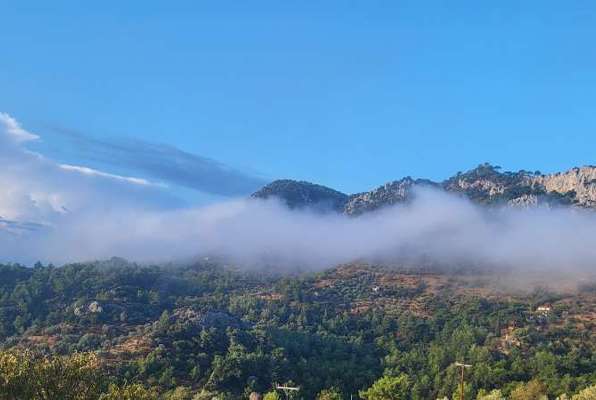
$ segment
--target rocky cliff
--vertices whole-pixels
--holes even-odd
[[[413,191],[415,187],[439,187],[438,183],[423,179],[413,179],[409,176],[400,180],[387,183],[371,191],[355,194],[349,197],[343,209],[344,213],[351,215],[357,215],[387,206],[399,203],[403,203],[411,200],[413,196]]]
[[[575,204],[584,207],[596,207],[596,166],[587,166],[579,168],[574,168],[569,171],[547,175],[535,176],[531,181],[536,184],[543,186],[547,192],[556,193],[566,196],[572,199]]]

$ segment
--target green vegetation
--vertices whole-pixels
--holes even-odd
[[[397,377],[385,376],[376,381],[369,389],[360,392],[360,397],[366,400],[399,400],[408,398],[408,394],[410,391],[410,384],[408,376],[404,374]]]
[[[455,276],[426,269],[424,273],[358,265],[343,266],[323,273],[287,277],[273,274],[240,272],[207,261],[183,266],[140,266],[115,259],[105,262],[26,268],[15,265],[0,265],[0,399],[248,399],[251,392],[263,393],[265,399],[283,398],[283,394],[274,390],[275,383],[301,387],[295,399],[396,399],[432,399],[459,396],[459,371],[453,363],[459,361],[474,365],[466,374],[465,399],[583,399],[594,398],[596,378],[595,292],[589,288],[573,294],[538,290],[528,293],[503,293],[487,284],[495,278],[477,272]]]
[[[27,351],[0,352],[0,399],[65,400],[157,400],[157,393],[138,384],[117,386],[113,384],[108,386],[108,381],[102,372],[98,357],[92,353],[76,353],[70,356],[39,356]]]

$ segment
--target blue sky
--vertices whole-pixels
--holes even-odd
[[[596,3],[589,1],[506,1],[494,2],[460,1],[226,2],[151,2],[9,1],[1,2],[0,45],[0,112],[7,112],[42,139],[36,146],[62,163],[91,166],[110,173],[136,176],[153,173],[159,165],[139,169],[139,162],[111,162],[109,152],[94,158],[94,146],[81,146],[73,137],[89,139],[87,143],[140,143],[139,149],[160,145],[189,160],[188,167],[212,163],[263,181],[288,177],[322,183],[347,192],[358,192],[406,175],[440,179],[488,160],[509,169],[537,169],[547,172],[595,162],[596,130]]]

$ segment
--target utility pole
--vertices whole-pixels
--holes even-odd
[[[290,398],[289,395],[290,392],[295,391],[293,392],[298,392],[300,389],[300,387],[296,387],[282,386],[278,384],[276,384],[276,388],[277,390],[281,390],[284,392],[286,399],[287,400]]]
[[[460,367],[461,371],[460,380],[460,400],[464,400],[464,388],[465,372],[464,372],[466,368],[470,368],[473,366],[472,365],[456,362],[455,363],[455,367]]]

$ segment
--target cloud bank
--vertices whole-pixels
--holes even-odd
[[[25,254],[36,254],[40,258],[57,262],[95,259],[119,256],[138,261],[173,261],[195,256],[220,256],[236,264],[246,266],[275,266],[282,268],[318,269],[356,260],[391,262],[398,260],[419,260],[441,265],[469,265],[491,268],[512,268],[533,271],[566,271],[570,273],[594,271],[596,256],[596,219],[592,213],[540,209],[487,211],[452,195],[425,190],[418,193],[417,198],[412,204],[390,208],[355,218],[338,215],[323,215],[306,211],[291,211],[275,200],[239,200],[193,209],[161,211],[141,211],[126,206],[100,213],[92,212],[65,215],[61,221],[47,231],[30,231],[21,237],[28,237]],[[22,248],[12,255],[19,258]]]
[[[242,266],[268,265],[283,268],[322,268],[355,260],[383,261],[412,260],[451,265],[470,264],[490,268],[513,268],[538,271],[594,272],[596,261],[596,213],[566,209],[510,209],[486,210],[452,194],[420,189],[411,204],[396,206],[355,217],[288,209],[276,200],[240,199],[203,207],[180,208],[167,194],[167,189],[133,177],[122,177],[80,167],[67,167],[26,149],[23,143],[37,139],[35,135],[23,130],[14,120],[5,118],[0,133],[0,232],[0,260],[32,263],[37,260],[60,263],[118,256],[138,261],[173,261],[198,256],[219,256]]]

